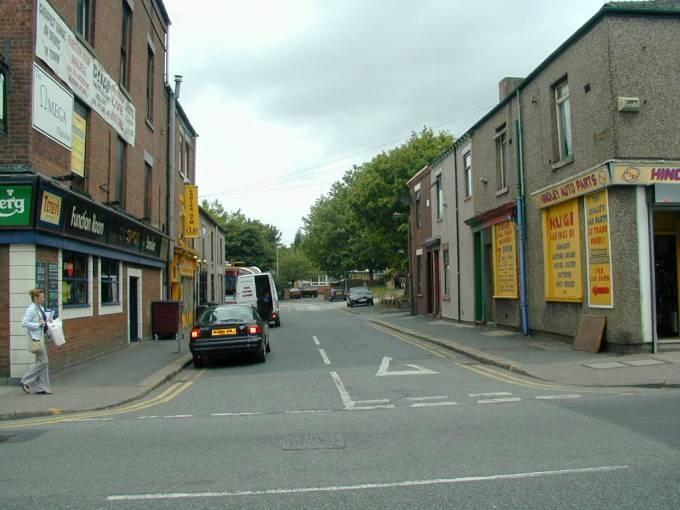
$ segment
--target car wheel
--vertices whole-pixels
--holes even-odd
[[[203,368],[204,366],[204,360],[201,358],[195,355],[193,357],[193,366],[196,368]]]
[[[270,342],[269,338],[267,338],[266,347],[266,353],[272,352],[271,351]]]
[[[275,322],[275,327],[279,327],[281,326],[281,322],[280,319],[277,318]]]
[[[262,345],[256,356],[256,360],[261,363],[267,362],[266,361],[266,343],[263,339]]]

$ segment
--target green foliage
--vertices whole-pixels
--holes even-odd
[[[276,281],[277,287],[283,288],[291,286],[295,280],[308,279],[318,274],[318,270],[307,257],[302,249],[293,247],[289,248],[279,248],[279,272],[276,277]]]
[[[239,210],[233,213],[228,212],[216,199],[211,202],[203,200],[201,205],[225,231],[225,258],[229,261],[242,261],[248,266],[256,266],[265,271],[269,271],[274,268],[276,256],[276,246],[280,244],[281,234],[275,226],[267,224],[248,218]]]
[[[407,219],[409,212],[406,181],[452,145],[454,138],[444,131],[436,134],[429,128],[424,128],[419,134],[414,132],[406,143],[386,153],[381,153],[370,161],[347,172],[341,181],[335,183],[328,195],[321,196],[312,207],[308,216],[303,219],[304,238],[301,245],[311,260],[331,276],[340,277],[354,269],[373,271],[390,268],[401,270],[407,268]]]

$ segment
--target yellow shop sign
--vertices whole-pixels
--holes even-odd
[[[614,184],[625,185],[677,184],[680,184],[680,162],[623,162],[617,161],[614,166],[613,179]]]
[[[603,165],[595,169],[588,171],[563,181],[552,186],[538,191],[531,194],[539,208],[543,208],[575,198],[601,189],[610,185],[611,181],[607,165]]]

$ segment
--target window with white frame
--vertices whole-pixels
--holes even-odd
[[[63,251],[62,264],[62,302],[65,307],[72,306],[80,306],[89,304],[88,287],[88,255],[69,251]]]
[[[435,186],[436,190],[437,206],[436,208],[437,220],[441,220],[443,216],[443,194],[442,177],[441,173],[436,176]]]
[[[555,95],[556,115],[557,122],[558,154],[560,162],[566,159],[573,155],[572,136],[570,113],[569,90],[568,82],[565,80],[555,86],[554,91]]]
[[[465,186],[465,198],[470,197],[472,193],[472,172],[471,155],[470,150],[464,154],[463,159],[464,172]]]
[[[101,301],[103,305],[120,303],[120,284],[119,265],[118,261],[101,257],[100,287]]]
[[[508,150],[508,143],[506,125],[504,124],[496,130],[495,140],[496,152],[496,178],[497,190],[502,190],[507,187],[506,174],[509,161]]]
[[[76,32],[86,41],[92,45],[91,35],[92,11],[92,0],[77,0],[76,27]]]
[[[120,83],[126,91],[130,89],[130,53],[132,34],[132,11],[127,0],[122,0],[122,19],[121,36],[120,59]]]

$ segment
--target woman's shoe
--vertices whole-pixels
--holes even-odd
[[[50,391],[38,391],[40,392],[36,392],[36,394],[45,395],[50,395],[54,394]]]
[[[29,386],[25,384],[21,384],[22,390],[27,394],[31,393],[30,392]]]

